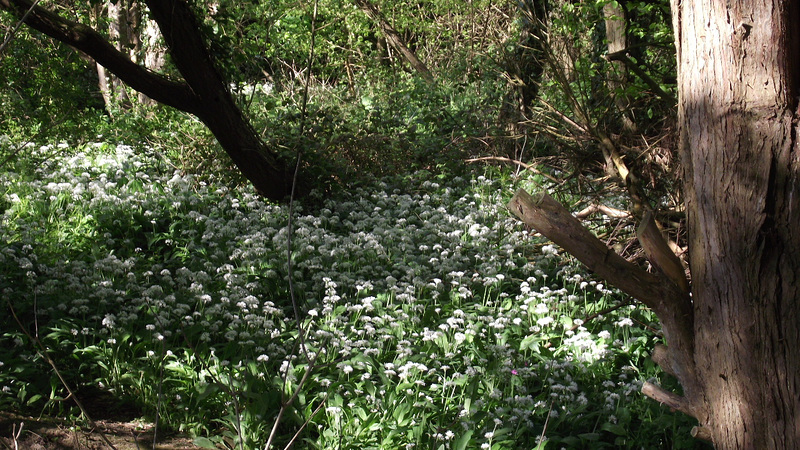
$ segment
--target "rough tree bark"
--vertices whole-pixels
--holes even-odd
[[[156,101],[194,115],[207,126],[244,176],[249,180],[260,194],[270,199],[283,200],[291,191],[291,173],[272,151],[268,149],[237,106],[223,77],[217,69],[201,34],[197,19],[185,0],[146,0],[146,4],[152,17],[158,24],[176,67],[183,77],[183,81],[172,80],[136,63],[126,54],[118,50],[100,34],[89,26],[68,20],[40,6],[35,6],[25,21],[27,25],[55,39],[65,43],[87,54],[129,86]],[[32,7],[30,0],[0,0],[0,7],[20,17]]]
[[[798,90],[800,86],[800,29],[800,5],[793,0],[703,1],[671,1],[679,64],[679,135],[688,213],[696,340],[695,359],[704,394],[696,400],[702,406],[704,422],[718,448],[800,448],[800,236],[796,229],[800,222],[800,145],[798,141]]]
[[[800,221],[800,98],[800,2],[788,0],[719,1],[715,0],[671,1],[679,65],[679,150],[681,155],[689,234],[690,286],[684,278],[682,269],[646,214],[637,235],[656,272],[651,275],[623,260],[597,240],[545,193],[532,197],[521,191],[509,205],[510,210],[630,295],[652,308],[661,320],[667,346],[658,346],[652,358],[667,372],[676,376],[684,389],[681,396],[645,382],[644,394],[698,419],[700,425],[692,433],[710,439],[720,449],[800,449],[800,234],[796,229]]]

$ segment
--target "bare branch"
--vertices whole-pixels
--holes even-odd
[[[563,184],[564,180],[560,180],[546,173],[544,173],[539,170],[534,166],[520,161],[505,157],[495,156],[488,156],[486,157],[481,157],[468,159],[464,162],[475,162],[492,160],[512,163],[520,166],[538,175],[540,175],[554,182],[559,184]]]
[[[430,83],[434,82],[433,76],[428,68],[405,43],[397,31],[388,22],[375,4],[368,0],[354,0],[358,7],[372,20],[377,24],[389,44],[402,54],[404,58],[426,81]]]
[[[592,204],[575,214],[575,217],[579,219],[584,219],[597,212],[599,212],[611,218],[618,219],[626,219],[631,217],[631,213],[627,211],[614,208],[600,204]]]
[[[649,86],[658,96],[672,104],[676,103],[677,100],[674,96],[667,92],[651,77],[640,67],[631,60],[627,55],[629,49],[624,49],[619,51],[607,54],[604,58],[609,61],[619,61],[623,63]]]
[[[670,392],[650,382],[644,382],[641,390],[643,394],[661,403],[665,404],[669,407],[674,410],[680,411],[692,417],[696,417],[696,413],[690,403],[687,399],[672,392]]]

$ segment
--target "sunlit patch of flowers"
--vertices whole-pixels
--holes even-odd
[[[47,162],[33,175],[0,174],[3,216],[0,225],[1,292],[24,320],[36,320],[53,350],[85,356],[74,370],[122,394],[133,396],[178,428],[213,437],[217,422],[235,430],[245,420],[248,432],[239,434],[252,446],[263,446],[283,397],[301,388],[287,440],[307,418],[310,422],[303,435],[320,448],[507,448],[530,447],[541,437],[567,446],[593,439],[625,445],[625,427],[640,426],[629,408],[635,407],[642,376],[634,367],[653,345],[654,337],[635,328],[630,315],[649,322],[653,317],[640,309],[625,309],[585,323],[581,319],[620,300],[616,294],[580,272],[576,265],[514,221],[503,208],[510,186],[485,176],[440,178],[427,173],[380,181],[368,188],[352,188],[331,198],[311,197],[296,207],[291,252],[295,291],[289,292],[287,261],[288,207],[264,202],[248,191],[203,183],[170,170],[167,163],[127,146],[96,145]],[[36,385],[13,375],[0,375],[0,404],[18,404]],[[6,332],[0,338],[7,360],[39,361],[19,332]],[[298,300],[303,327],[297,328],[291,298]],[[14,330],[17,325],[6,319],[2,330]],[[596,434],[576,438],[586,427]],[[301,384],[309,367],[313,374]]]

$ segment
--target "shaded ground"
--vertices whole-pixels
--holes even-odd
[[[32,417],[10,412],[0,412],[0,450],[70,450],[74,449],[89,450],[111,449],[126,450],[184,450],[201,448],[194,445],[191,438],[173,434],[158,433],[158,442],[153,447],[154,425],[136,419],[140,415],[135,409],[122,404],[109,394],[100,392],[80,397],[95,423],[95,428],[75,426],[75,422],[51,417]]]
[[[68,423],[54,419],[39,419],[0,412],[0,448],[34,450],[69,450],[73,449],[94,450],[115,448],[119,450],[175,450],[198,449],[190,438],[177,436],[166,436],[153,447],[153,428],[151,424],[142,424],[134,422],[122,422],[96,421],[96,429],[74,428]]]

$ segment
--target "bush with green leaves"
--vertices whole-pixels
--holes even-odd
[[[103,113],[103,101],[98,89],[95,68],[73,50],[65,46],[58,45],[34,32],[30,32],[22,27],[0,54],[0,78],[2,85],[0,92],[0,104],[4,105],[0,113],[0,136],[8,136],[16,142],[28,140],[39,143],[57,143],[61,136],[92,136],[94,124],[100,120]],[[0,14],[0,23],[17,23],[3,10]],[[3,161],[10,156],[2,152],[1,157]]]

